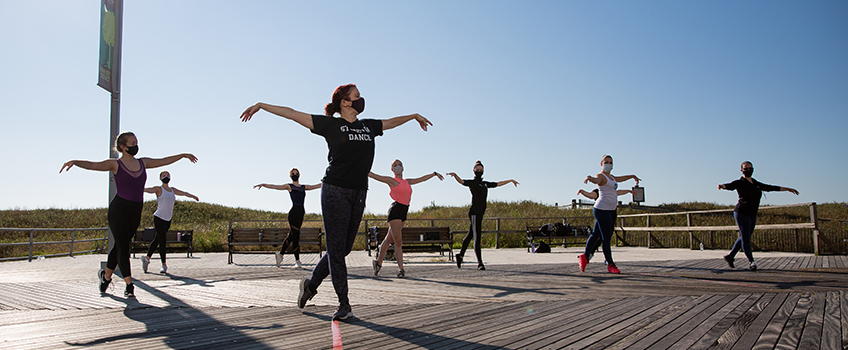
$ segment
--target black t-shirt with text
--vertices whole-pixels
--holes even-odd
[[[474,215],[483,215],[485,212],[487,204],[487,198],[488,188],[498,187],[496,182],[483,181],[482,178],[475,178],[470,180],[463,180],[463,185],[469,187],[472,197],[472,203],[469,209],[469,214]]]
[[[313,127],[312,132],[324,137],[329,149],[328,156],[329,165],[321,182],[344,188],[355,189],[368,189],[368,177],[374,158],[375,145],[374,140],[377,136],[383,135],[382,128],[382,120],[366,119],[358,119],[351,124],[341,118],[320,115],[312,115]]]

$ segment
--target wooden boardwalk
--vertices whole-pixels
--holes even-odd
[[[295,306],[297,279],[310,273],[308,269],[274,269],[266,256],[245,256],[237,266],[227,266],[225,254],[196,254],[196,258],[170,258],[171,275],[144,274],[136,267],[136,298],[123,298],[123,283],[117,283],[105,297],[96,292],[94,264],[103,256],[51,259],[44,263],[0,263],[0,349],[28,349],[121,348],[130,349],[333,349],[335,327],[336,345],[349,349],[626,349],[848,349],[848,256],[801,256],[757,258],[761,271],[729,270],[720,259],[618,262],[622,275],[607,275],[602,264],[592,263],[584,274],[579,271],[570,253],[568,263],[526,264],[489,264],[486,271],[459,269],[450,262],[414,263],[407,265],[407,279],[370,277],[370,268],[360,261],[350,262],[350,295],[356,317],[344,322],[330,322],[336,300],[329,278],[319,289],[319,294],[302,310]],[[383,276],[394,276],[391,263],[384,266]],[[368,257],[351,256],[366,262]]]

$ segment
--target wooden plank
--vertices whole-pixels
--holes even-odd
[[[547,326],[537,323],[520,331],[515,331],[514,335],[507,337],[482,338],[476,340],[485,341],[489,344],[505,348],[544,347],[548,344],[556,341],[565,334],[573,332],[574,328],[584,328],[587,323],[596,324],[588,320],[597,319],[603,319],[623,310],[623,308],[628,307],[634,301],[623,299],[599,300],[600,299],[579,301],[580,308],[574,307],[559,314],[552,315],[545,320]],[[569,322],[565,320],[583,320],[587,322]]]
[[[801,293],[789,293],[777,312],[775,314],[761,334],[759,338],[752,349],[758,350],[773,349],[778,342],[788,320],[801,297]]]
[[[824,313],[827,293],[819,292],[812,292],[811,305],[804,324],[799,346],[800,349],[817,349],[821,346],[823,327]]]
[[[604,337],[603,333],[611,328],[621,327],[636,315],[642,313],[653,306],[670,302],[674,298],[668,297],[652,297],[648,298],[628,299],[625,304],[616,304],[611,312],[602,316],[594,314],[588,314],[584,318],[580,318],[581,322],[574,322],[577,326],[576,331],[572,330],[567,334],[561,334],[557,337],[551,337],[555,342],[551,343],[549,342],[537,344],[550,348],[560,348],[573,347],[574,342],[585,341],[591,341],[592,338],[599,337]]]
[[[842,334],[842,341],[843,349],[848,346],[848,293],[844,289],[839,292],[840,308],[841,310],[840,314]]]
[[[615,302],[617,300],[614,299],[610,300],[584,300],[572,304],[568,307],[557,312],[546,312],[541,315],[536,314],[536,318],[532,323],[527,325],[527,329],[534,330],[543,330],[536,334],[549,334],[551,329],[556,329],[557,324],[561,325],[561,320],[576,318],[588,313],[596,307]],[[477,335],[497,331],[502,325],[501,320],[489,323],[483,323],[483,327],[479,324],[470,324],[458,329],[452,329],[444,334],[451,336],[468,335]],[[447,346],[450,348],[457,348],[449,345],[447,341],[443,341],[427,345],[435,347]],[[525,343],[528,339],[530,344],[542,337],[540,336],[530,338],[524,337]],[[473,337],[463,338],[473,340]],[[493,320],[498,320],[501,318],[496,318]]]
[[[709,331],[696,342],[694,346],[696,348],[705,348],[717,345],[720,338],[732,325],[732,324],[755,304],[762,296],[762,294],[750,294],[736,307],[730,310],[716,322],[710,331]],[[739,296],[745,296],[744,294]]]
[[[673,320],[667,323],[662,327],[648,336],[633,344],[633,348],[643,348],[668,349],[670,345],[677,341],[687,332],[696,326],[700,321],[692,321],[698,319],[698,316],[715,305],[719,301],[723,299],[723,296],[715,295],[704,295],[695,300],[695,305]]]
[[[745,332],[734,345],[732,349],[743,350],[747,350],[752,349],[763,332],[769,324],[774,316],[780,309],[789,295],[785,293],[780,293],[782,294],[773,295],[769,303],[762,308],[762,312],[760,312],[755,320],[750,325]]]
[[[603,349],[620,349],[628,347],[633,343],[661,326],[667,320],[693,305],[696,299],[691,297],[680,299],[680,302],[670,305],[661,309],[655,309],[653,313],[642,315],[638,320],[627,327],[621,328],[614,334],[610,334],[602,339],[597,339],[590,348]]]
[[[826,294],[826,304],[824,309],[820,347],[823,349],[838,349],[842,348],[841,334],[840,300],[839,291],[828,291]]]
[[[798,348],[799,343],[804,324],[811,305],[811,294],[806,292],[801,294],[795,307],[785,325],[776,345],[779,348]]]
[[[775,298],[775,294],[765,294],[749,309],[737,318],[729,328],[717,339],[715,349],[730,349],[735,346],[740,339],[748,333],[749,329],[760,317],[759,317],[772,303]],[[752,344],[756,337],[747,337]],[[751,347],[743,348],[747,350]],[[776,311],[777,307],[772,308]],[[757,331],[757,336],[760,334]]]
[[[490,323],[476,329],[471,328],[463,338],[471,343],[471,346],[457,347],[450,347],[457,350],[475,348],[483,343],[495,346],[505,342],[515,342],[529,344],[533,347],[538,347],[538,342],[548,340],[552,337],[556,337],[559,333],[568,332],[568,328],[580,326],[572,322],[563,322],[570,319],[580,319],[581,315],[592,314],[596,312],[603,313],[609,310],[611,305],[617,305],[622,301],[617,299],[609,300],[587,300],[575,301],[566,306],[561,303],[558,307],[528,315],[519,308],[518,313],[523,315],[522,320],[511,315],[503,317],[501,323]],[[539,308],[534,306],[534,310]]]
[[[705,306],[709,306],[704,301],[712,299],[710,295],[699,296],[694,302],[694,306],[681,310],[681,313],[677,314],[671,314],[657,325],[661,326],[652,332],[641,337],[634,343],[630,346],[634,348],[643,349],[650,347],[676,330],[681,325],[685,323],[697,314],[696,310],[701,311]],[[679,337],[675,335],[672,337],[676,339]],[[700,304],[706,304],[703,306]]]
[[[728,304],[735,303],[740,303],[745,299],[735,295],[720,295],[714,304],[707,308],[684,326],[685,334],[681,334],[677,340],[666,348],[669,349],[686,349],[691,348],[694,343],[708,332],[712,326],[720,317],[715,316],[720,310],[726,308]],[[653,347],[657,348],[665,342],[663,342]]]

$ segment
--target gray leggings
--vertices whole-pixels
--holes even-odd
[[[332,283],[339,300],[340,305],[349,305],[347,273],[345,258],[351,251],[357,234],[365,206],[367,190],[359,190],[343,188],[324,183],[321,192],[321,199],[323,222],[326,240],[326,253],[319,261],[313,270],[310,286],[314,291],[327,276],[331,276]]]

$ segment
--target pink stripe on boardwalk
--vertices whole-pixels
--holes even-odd
[[[331,327],[333,336],[333,349],[336,350],[342,350],[342,344],[341,335],[339,327],[339,322],[336,320],[334,320]]]

